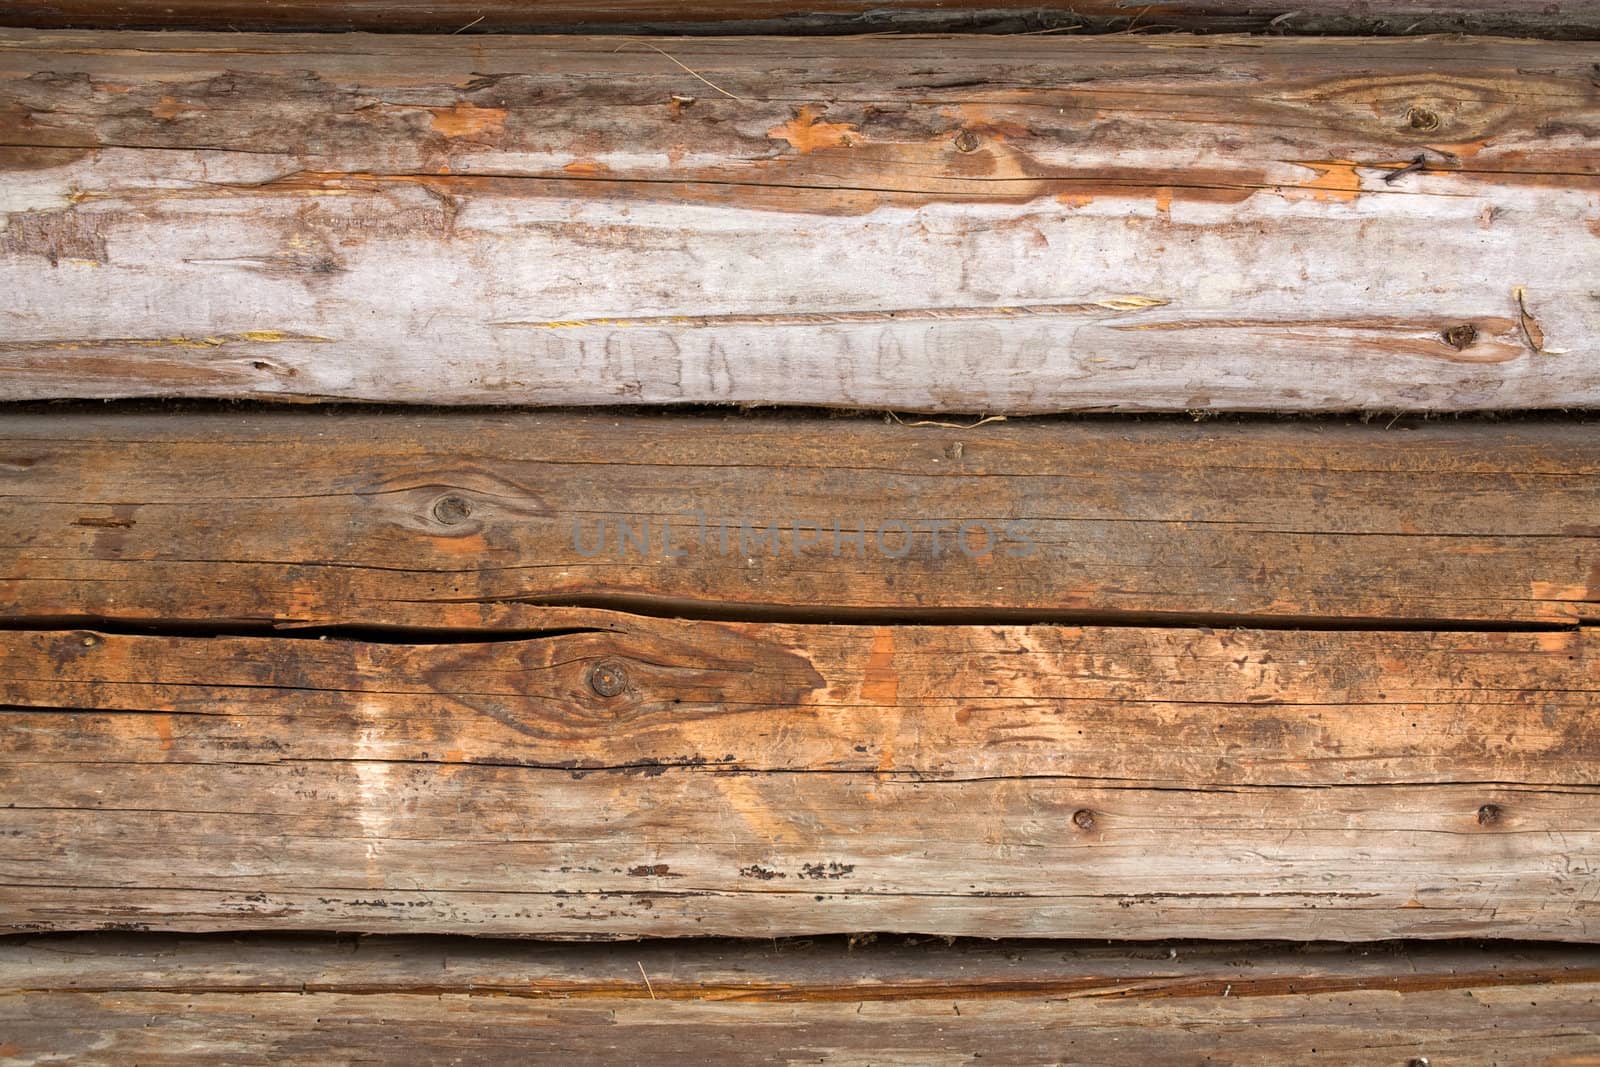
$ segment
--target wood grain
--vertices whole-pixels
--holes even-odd
[[[551,1055],[577,1063],[710,1057],[717,1062],[943,1063],[981,1057],[1009,1062],[1209,1062],[1274,1065],[1316,1056],[1350,1063],[1585,1064],[1600,1030],[1600,968],[1594,948],[1475,948],[1410,946],[1355,950],[1181,944],[1110,948],[843,941],[720,944],[551,947],[478,940],[197,939],[101,936],[0,942],[0,1014],[8,1063],[152,1063],[417,1062],[467,1058],[495,1064]]]
[[[1386,634],[997,627],[841,627],[656,621],[594,611],[530,611],[516,640],[410,646],[332,639],[146,637],[83,632],[7,632],[0,667],[0,795],[11,828],[0,852],[0,920],[9,931],[94,928],[367,930],[584,937],[790,934],[876,930],[983,936],[1375,938],[1486,936],[1592,941],[1598,927],[1592,854],[1600,842],[1594,633]]]
[[[34,762],[277,763],[357,756],[394,763],[486,764],[570,770],[678,767],[728,771],[857,771],[946,780],[1036,776],[1110,780],[1153,787],[1502,782],[1530,785],[1600,785],[1600,737],[1590,711],[1596,685],[1595,632],[1514,634],[1368,633],[1021,626],[858,627],[676,622],[597,612],[530,612],[521,637],[472,643],[392,645],[345,639],[167,638],[71,631],[5,632],[0,647],[0,683],[12,758]],[[601,667],[617,678],[613,693],[595,684]],[[69,789],[16,781],[18,789]]]
[[[0,39],[0,286],[12,295],[0,324],[0,398],[198,396],[461,404],[776,403],[925,410],[1031,412],[1094,409],[1516,409],[1600,404],[1594,277],[1600,274],[1596,46],[1492,39],[1276,39],[1239,37],[671,39],[131,34],[7,31]]]
[[[1571,626],[1600,612],[1600,438],[1592,421],[1384,424],[1146,421],[1020,421],[963,429],[852,419],[492,414],[407,416],[342,413],[8,415],[0,424],[0,609],[14,625],[381,626],[484,634],[512,627],[520,603],[617,607],[654,614],[817,621],[1114,621],[1286,626]]]
[[[0,23],[21,26],[230,30],[291,30],[478,33],[603,29],[650,33],[848,33],[950,29],[1023,32],[1048,30],[1081,32],[1190,30],[1251,32],[1384,33],[1488,32],[1532,36],[1593,36],[1600,28],[1600,13],[1582,0],[1307,0],[1267,3],[1239,0],[1169,0],[1144,4],[1133,0],[1038,0],[1012,5],[989,0],[755,0],[686,3],[650,0],[390,0],[25,0],[13,0],[0,11]]]

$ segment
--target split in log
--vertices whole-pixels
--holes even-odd
[[[1570,1065],[1590,1062],[1600,1031],[1600,956],[1594,948],[1473,948],[1409,945],[1358,950],[1179,944],[1108,948],[829,940],[750,944],[535,945],[487,941],[369,938],[358,941],[99,936],[38,938],[0,943],[0,1053],[11,1063],[143,1064],[425,1062],[616,1064],[624,1062],[829,1063],[1070,1062],[1120,1067],[1199,1062],[1268,1067],[1314,1059],[1328,1062],[1492,1067],[1508,1063]]]
[[[169,395],[460,404],[770,403],[919,410],[1032,412],[1093,409],[1516,409],[1599,405],[1600,87],[1594,45],[1509,40],[1136,37],[681,39],[124,34],[17,31],[0,34],[0,288],[10,294],[0,326],[0,399]]]

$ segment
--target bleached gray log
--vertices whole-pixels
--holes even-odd
[[[1591,405],[1600,400],[1600,46],[1487,39],[1037,38],[679,39],[176,35],[9,31],[0,41],[0,399],[166,395],[457,403],[776,403],[996,412],[1090,409],[1493,409]]]

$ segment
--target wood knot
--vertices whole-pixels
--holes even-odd
[[[443,525],[456,525],[466,520],[472,514],[472,505],[467,499],[454,495],[448,495],[438,500],[434,505],[432,511],[434,518]]]
[[[1090,809],[1078,809],[1072,816],[1072,822],[1078,829],[1086,831],[1094,828],[1096,824],[1095,814]]]
[[[621,664],[608,660],[595,664],[589,671],[588,682],[592,690],[597,694],[606,698],[616,697],[626,690],[628,682],[626,671]]]
[[[1437,129],[1440,124],[1440,120],[1436,112],[1426,108],[1412,107],[1407,111],[1407,125],[1412,129],[1420,131],[1431,131]]]
[[[964,153],[971,153],[980,147],[981,141],[977,134],[967,129],[962,129],[955,136],[953,144],[957,151]]]
[[[1503,811],[1499,806],[1491,803],[1482,805],[1477,811],[1477,820],[1480,825],[1487,826],[1494,825],[1500,822],[1503,816]]]
[[[1463,323],[1451,327],[1443,331],[1441,335],[1444,342],[1458,351],[1464,350],[1470,346],[1477,340],[1478,334],[1476,326],[1470,323]]]

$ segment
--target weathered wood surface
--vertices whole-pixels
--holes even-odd
[[[324,929],[567,936],[750,935],[877,930],[994,936],[1375,938],[1489,936],[1591,941],[1600,932],[1595,633],[1391,634],[1007,627],[849,627],[657,621],[593,611],[528,609],[515,636],[503,641],[400,646],[338,639],[156,637],[76,632],[6,632],[0,642],[0,795],[9,829],[0,852],[0,920],[6,928]]]
[[[625,608],[646,613],[814,621],[1157,621],[1314,626],[1567,625],[1600,617],[1600,427],[1591,421],[1395,425],[1148,422],[1004,422],[966,430],[868,421],[733,417],[534,415],[272,414],[9,415],[0,424],[0,610],[14,624],[375,625],[465,630],[502,629],[519,602]]]
[[[1037,420],[952,429],[868,420],[672,415],[277,413],[9,415],[0,429],[0,806],[0,924],[13,931],[118,928],[372,930],[592,938],[890,930],[992,936],[1594,939],[1600,825],[1594,558],[1597,438],[1586,420],[1380,425]],[[942,523],[943,549],[922,529],[907,552],[795,543],[794,520],[827,526]],[[954,545],[949,530],[982,519],[1036,552]],[[787,524],[778,540],[721,549],[722,526]],[[649,547],[616,548],[617,524],[653,530]],[[611,551],[591,555],[598,526],[611,529]]]
[[[1599,403],[1600,93],[1596,45],[1487,39],[1275,39],[1234,37],[674,39],[124,34],[7,31],[0,40],[0,279],[0,399],[158,395],[556,404],[740,402],[1010,412],[1092,409],[1491,409],[1583,406]]]
[[[1596,633],[1370,633],[1019,626],[865,627],[665,621],[605,612],[530,611],[516,637],[467,643],[395,645],[339,639],[149,637],[76,631],[8,631],[0,635],[0,690],[12,762],[177,763],[176,774],[193,774],[197,765],[345,759],[572,769],[672,766],[753,772],[858,771],[955,781],[1039,776],[1157,787],[1493,783],[1600,786],[1600,730],[1591,711],[1597,684]],[[33,795],[78,796],[73,781],[33,782],[18,770],[11,786]],[[609,696],[592,685],[601,666],[620,679]],[[158,773],[115,768],[81,774],[99,786],[111,775]]]
[[[1600,7],[1587,0],[1284,0],[1264,3],[1251,0],[1033,0],[1022,4],[988,0],[727,0],[685,3],[668,0],[235,0],[10,0],[0,11],[0,23],[17,26],[239,30],[266,29],[466,33],[601,30],[690,33],[778,32],[787,33],[854,33],[900,30],[975,29],[990,31],[1152,32],[1170,30],[1401,34],[1455,32],[1588,37],[1600,32]]]
[[[434,1062],[523,1062],[540,1057],[599,1064],[711,1058],[714,1062],[955,1063],[980,1058],[1004,1062],[1127,1065],[1186,1062],[1276,1065],[1291,1062],[1578,1065],[1590,1062],[1600,1031],[1600,960],[1593,948],[1478,949],[1414,946],[1355,951],[1180,944],[1113,949],[884,943],[797,942],[757,945],[532,946],[524,944],[379,938],[363,941],[56,937],[0,944],[0,1053],[15,1064]]]

